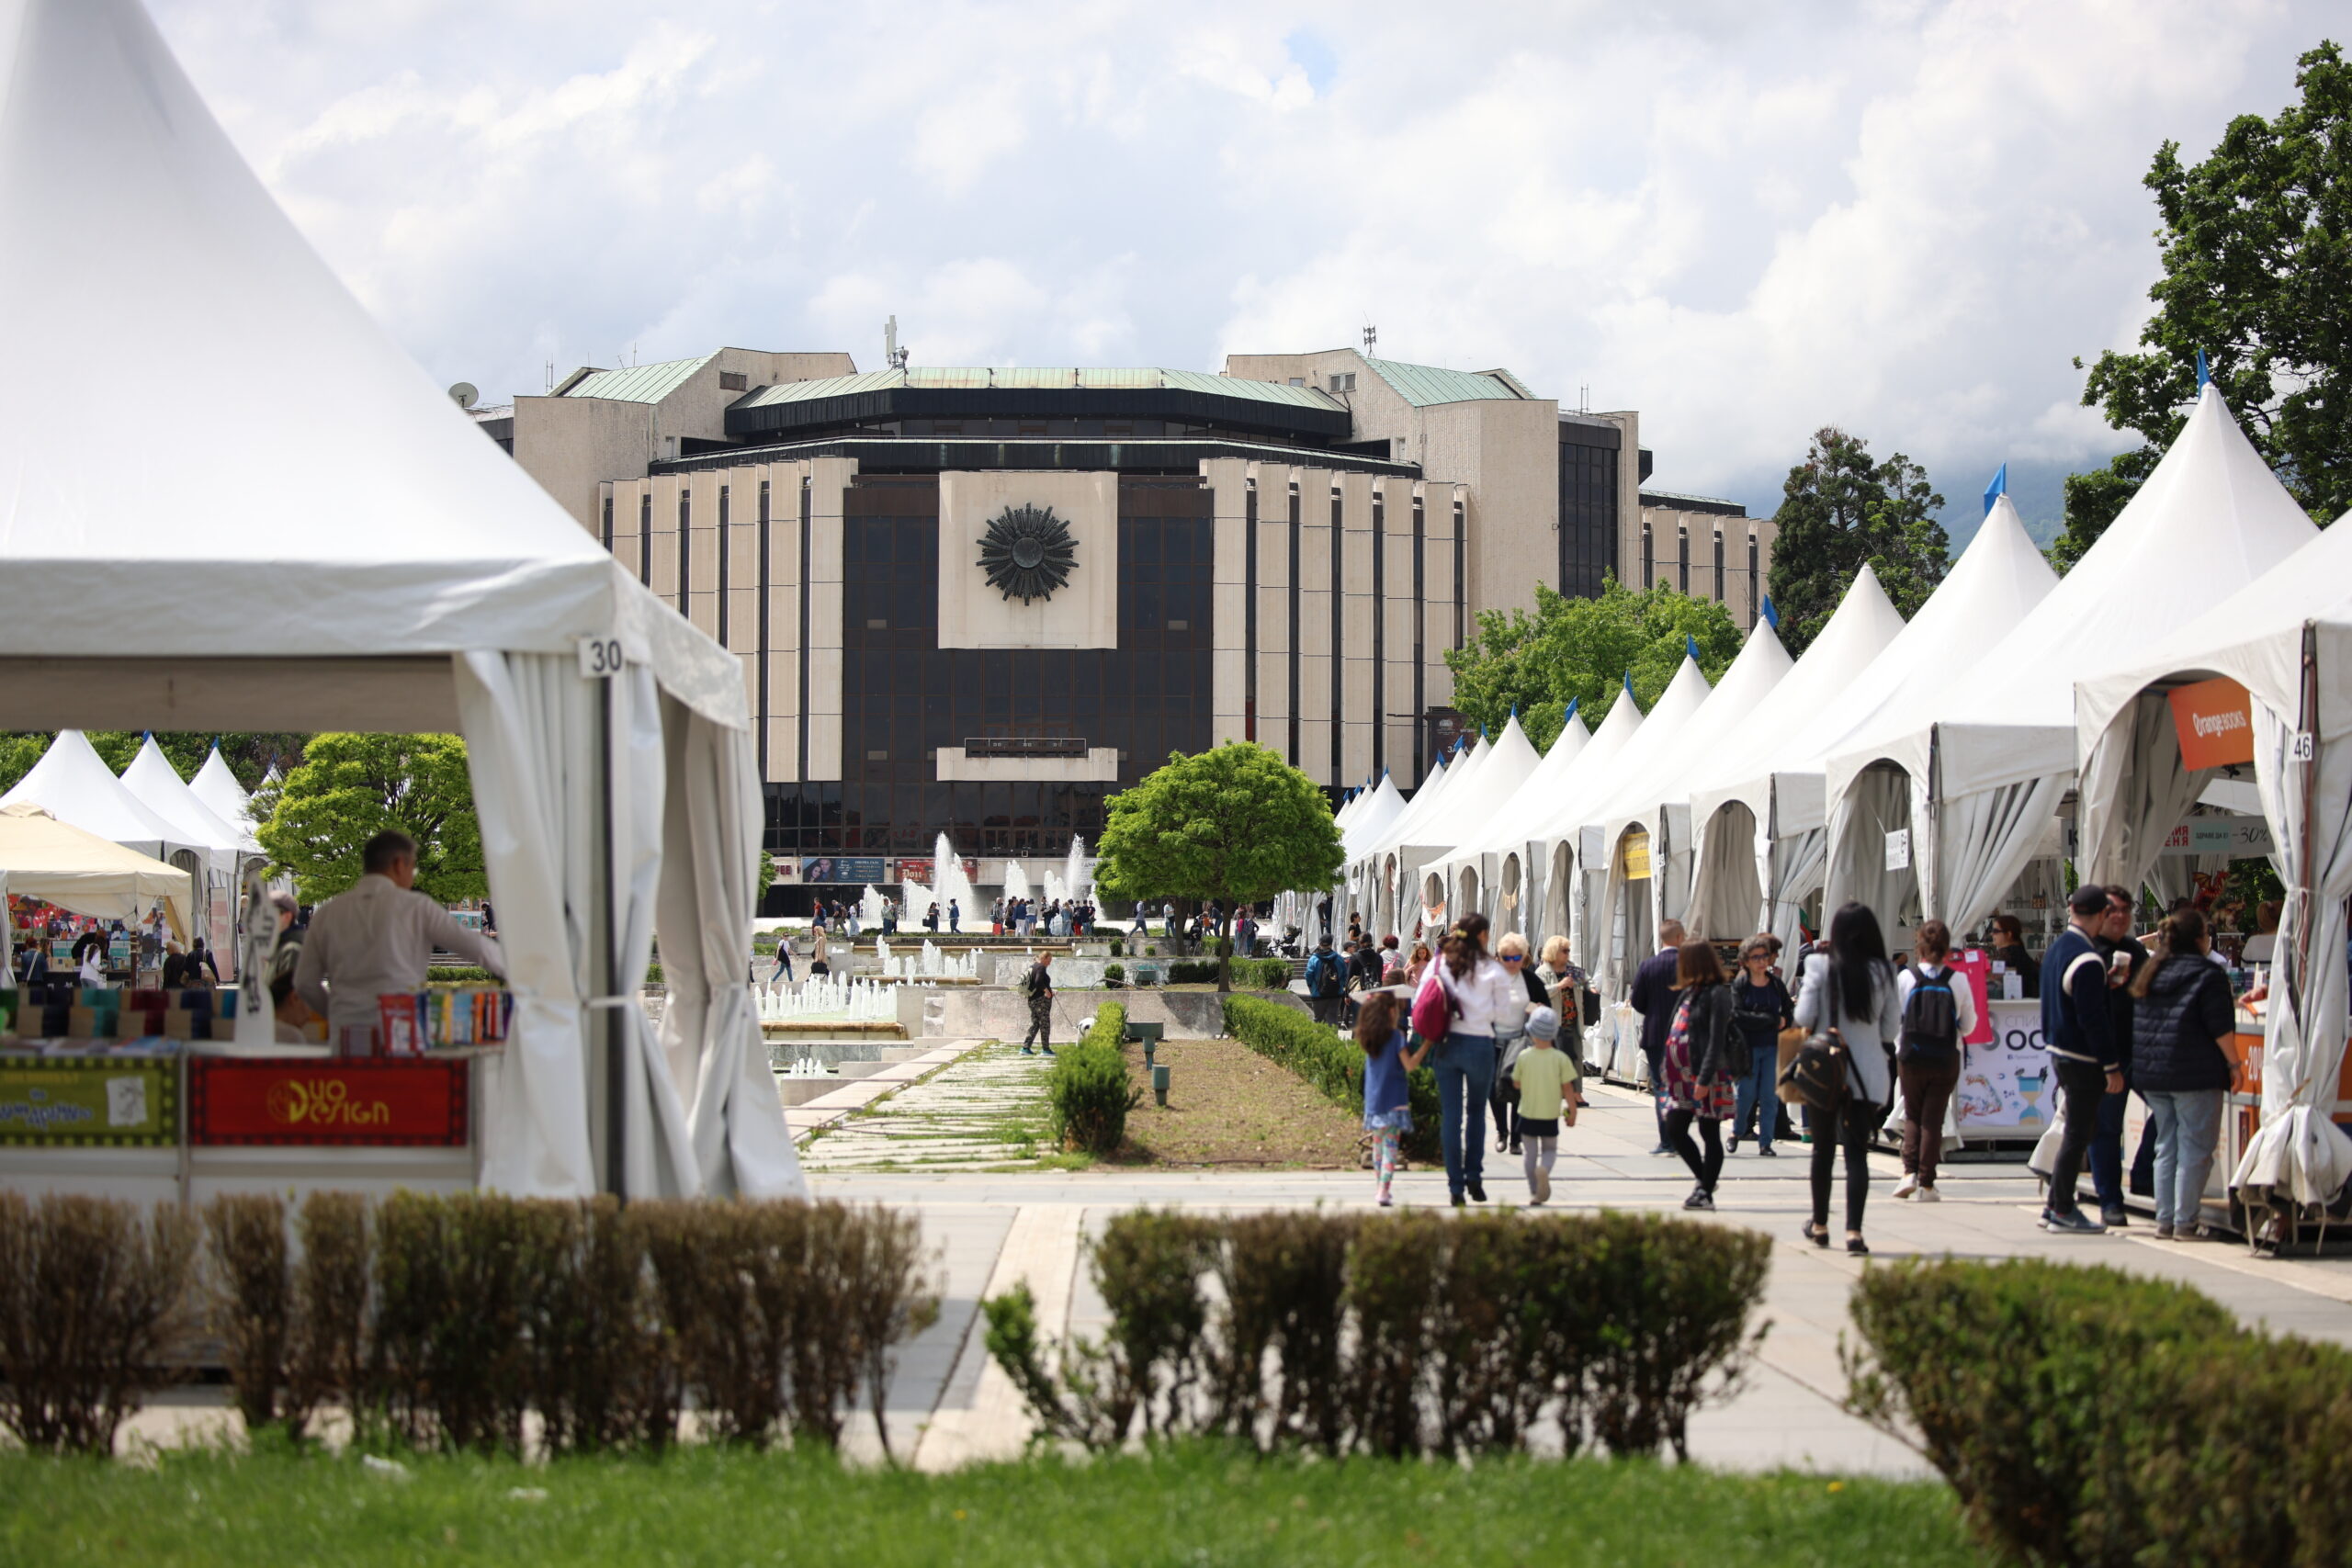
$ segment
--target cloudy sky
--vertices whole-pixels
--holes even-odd
[[[543,389],[548,367],[686,356],[720,345],[845,350],[873,367],[889,312],[920,364],[1218,366],[1224,353],[1337,347],[1375,322],[1384,354],[1458,367],[1506,367],[1567,406],[1640,409],[1660,487],[1732,496],[1767,513],[1812,428],[1834,422],[1924,461],[1960,516],[2006,458],[2030,517],[2055,517],[2058,477],[2127,446],[2084,408],[2071,357],[2132,343],[2156,266],[2144,169],[2165,138],[2201,152],[2231,115],[2285,105],[2298,52],[2352,26],[2340,6],[2231,0],[1884,0],[1881,3],[1223,4],[665,4],[661,0],[154,0],[163,28],[242,149],[340,273],[435,377],[475,381],[492,398]]]

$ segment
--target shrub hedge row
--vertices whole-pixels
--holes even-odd
[[[1231,984],[1246,988],[1277,990],[1286,988],[1292,976],[1286,960],[1236,958],[1231,961]],[[1215,958],[1204,960],[1176,960],[1167,965],[1167,977],[1170,984],[1213,983],[1217,979],[1218,963]]]
[[[1141,1089],[1132,1082],[1122,1046],[1125,1031],[1125,1010],[1121,1004],[1107,1002],[1098,1007],[1092,1026],[1080,1041],[1058,1053],[1047,1084],[1051,1135],[1057,1146],[1105,1156],[1115,1152],[1123,1141],[1126,1115],[1140,1102]]]
[[[2096,1269],[2022,1259],[1989,1264],[1944,1259],[1874,1268],[1858,1283],[1851,1311],[1862,1346],[1844,1349],[1854,1413],[1917,1447],[1953,1486],[1973,1534],[2007,1560],[2040,1564],[2340,1563],[2352,1539],[2352,1489],[2344,1484],[2343,1456],[2352,1450],[2352,1353],[2334,1347],[2241,1329],[2225,1309],[2189,1287]]]
[[[1370,1217],[1294,1212],[1227,1219],[1141,1210],[1117,1216],[1090,1250],[1091,1271],[1113,1319],[1104,1338],[1046,1346],[1026,1286],[984,1303],[989,1350],[1023,1393],[1043,1436],[1103,1450],[1133,1439],[1216,1434],[1266,1450],[1470,1457],[1556,1444],[1570,1452],[1592,1443],[1614,1454],[1686,1453],[1690,1412],[1734,1391],[1763,1331],[1747,1327],[1764,1284],[1770,1241],[1754,1233],[1633,1214],[1444,1217],[1431,1213]]]
[[[1227,998],[1223,1009],[1227,1032],[1252,1050],[1295,1073],[1336,1102],[1362,1115],[1365,1056],[1351,1038],[1288,1006],[1260,998],[1234,996]],[[1408,1075],[1408,1099],[1415,1126],[1402,1140],[1407,1156],[1428,1161],[1438,1157],[1439,1100],[1434,1071],[1426,1066]]]
[[[537,1452],[669,1446],[690,1403],[718,1440],[837,1444],[846,1413],[862,1392],[879,1412],[897,1348],[935,1319],[938,1301],[911,1218],[827,1202],[577,1202],[399,1193],[372,1208],[356,1194],[313,1193],[293,1213],[277,1195],[223,1195],[197,1213],[162,1204],[143,1225],[131,1205],[112,1200],[0,1193],[0,1423],[28,1447],[104,1454],[141,1397],[194,1360],[208,1329],[223,1349],[235,1397],[251,1432],[277,1426],[300,1441],[327,1408],[346,1410],[362,1442],[521,1453],[535,1413]]]

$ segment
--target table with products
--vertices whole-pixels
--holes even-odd
[[[21,1190],[96,1191],[142,1201],[174,1199],[199,1203],[223,1190],[465,1190],[477,1183],[479,1083],[472,1063],[503,1046],[512,1005],[503,991],[434,992],[383,1001],[410,1021],[400,1051],[339,1057],[322,1043],[241,1046],[234,1042],[235,991],[109,991],[57,986],[0,989],[0,1183]]]

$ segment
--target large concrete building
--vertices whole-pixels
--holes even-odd
[[[898,859],[924,859],[943,829],[967,856],[1054,856],[1101,829],[1104,799],[1167,758],[1238,737],[1269,745],[1333,790],[1391,771],[1409,789],[1452,728],[1449,650],[1483,611],[1532,607],[1536,583],[1589,595],[1610,576],[1722,600],[1750,625],[1771,530],[1728,502],[1649,491],[1637,414],[1566,412],[1504,370],[1464,372],[1381,359],[1353,351],[1231,356],[1223,374],[1163,369],[899,368],[859,374],[847,355],[722,350],[695,360],[575,372],[545,395],[475,412],[483,428],[647,583],[743,660],[767,798],[768,846],[780,863],[845,884],[896,879]]]

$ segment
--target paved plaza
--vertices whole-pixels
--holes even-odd
[[[938,1252],[945,1294],[939,1324],[904,1351],[889,1403],[894,1449],[929,1469],[1018,1452],[1029,1431],[1018,1397],[984,1351],[978,1301],[1027,1279],[1049,1331],[1100,1333],[1107,1315],[1083,1266],[1082,1243],[1121,1210],[1148,1204],[1235,1213],[1328,1204],[1371,1211],[1369,1174],[1320,1172],[1003,1171],[1001,1154],[938,1119],[968,1082],[991,1121],[1020,1112],[1022,1074],[1041,1089],[1047,1064],[997,1046],[933,1052],[919,1089],[897,1092],[820,1139],[809,1152],[811,1189],[820,1196],[890,1204],[917,1213]],[[1806,1145],[1796,1143],[1767,1160],[1747,1145],[1727,1160],[1716,1213],[1697,1222],[1759,1228],[1776,1242],[1764,1313],[1770,1325],[1748,1386],[1731,1403],[1704,1411],[1693,1421],[1693,1457],[1708,1464],[1750,1470],[1786,1466],[1900,1475],[1926,1472],[1918,1457],[1844,1414],[1838,1349],[1852,1283],[1868,1261],[1807,1246],[1797,1234],[1808,1212]],[[1892,1201],[1894,1160],[1877,1156],[1866,1231],[1877,1260],[1925,1253],[1985,1258],[2029,1256],[2101,1263],[2194,1284],[2253,1324],[2352,1346],[2352,1259],[2256,1260],[2233,1245],[2156,1243],[2147,1222],[2103,1237],[2053,1237],[2037,1230],[2038,1184],[2018,1164],[1948,1163],[1940,1204]],[[1646,1100],[1631,1092],[1599,1087],[1593,1103],[1564,1138],[1553,1206],[1679,1212],[1691,1180],[1679,1161],[1649,1155],[1655,1129]],[[1396,1183],[1401,1204],[1444,1207],[1442,1171],[1416,1168]],[[1488,1194],[1499,1205],[1524,1198],[1516,1161],[1489,1156]],[[894,1148],[905,1168],[873,1169],[872,1154]],[[822,1111],[815,1103],[795,1112],[804,1126]],[[842,1098],[874,1098],[862,1085]]]

